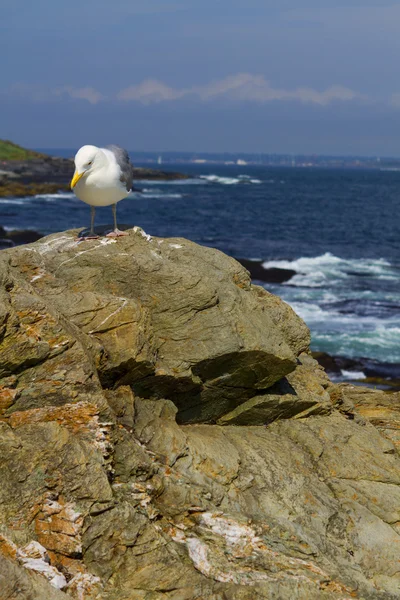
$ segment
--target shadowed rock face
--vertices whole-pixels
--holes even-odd
[[[246,269],[220,252],[182,240],[152,239],[137,228],[124,238],[76,242],[75,231],[54,235],[33,244],[5,251],[0,254],[0,557],[0,588],[5,599],[58,598],[121,600],[264,599],[394,599],[399,597],[400,469],[397,445],[398,396],[334,385],[308,353],[309,333],[303,322],[280,299],[251,284]]]

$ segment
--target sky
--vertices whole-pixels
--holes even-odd
[[[34,148],[75,148],[87,143],[99,145],[113,143],[138,151],[243,152],[400,156],[400,0],[70,0],[61,3],[54,0],[1,0],[0,53],[3,58],[0,91],[0,136]]]

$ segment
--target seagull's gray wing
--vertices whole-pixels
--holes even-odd
[[[116,145],[110,145],[105,147],[113,153],[117,162],[121,169],[121,174],[120,178],[121,182],[125,185],[127,191],[130,191],[132,189],[133,175],[133,167],[130,160],[128,152],[122,148]]]

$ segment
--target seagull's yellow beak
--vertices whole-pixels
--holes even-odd
[[[75,188],[74,187],[82,177],[83,176],[85,172],[79,173],[76,170],[75,172],[70,185],[71,189]]]

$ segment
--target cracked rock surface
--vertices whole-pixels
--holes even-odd
[[[93,600],[251,600],[259,598],[283,600],[360,599],[393,600],[400,596],[400,464],[398,456],[400,395],[333,384],[309,354],[309,329],[282,300],[251,284],[248,273],[239,263],[219,252],[184,240],[152,238],[136,227],[125,238],[77,242],[73,231],[50,236],[35,243],[0,253],[0,600],[64,599]]]

